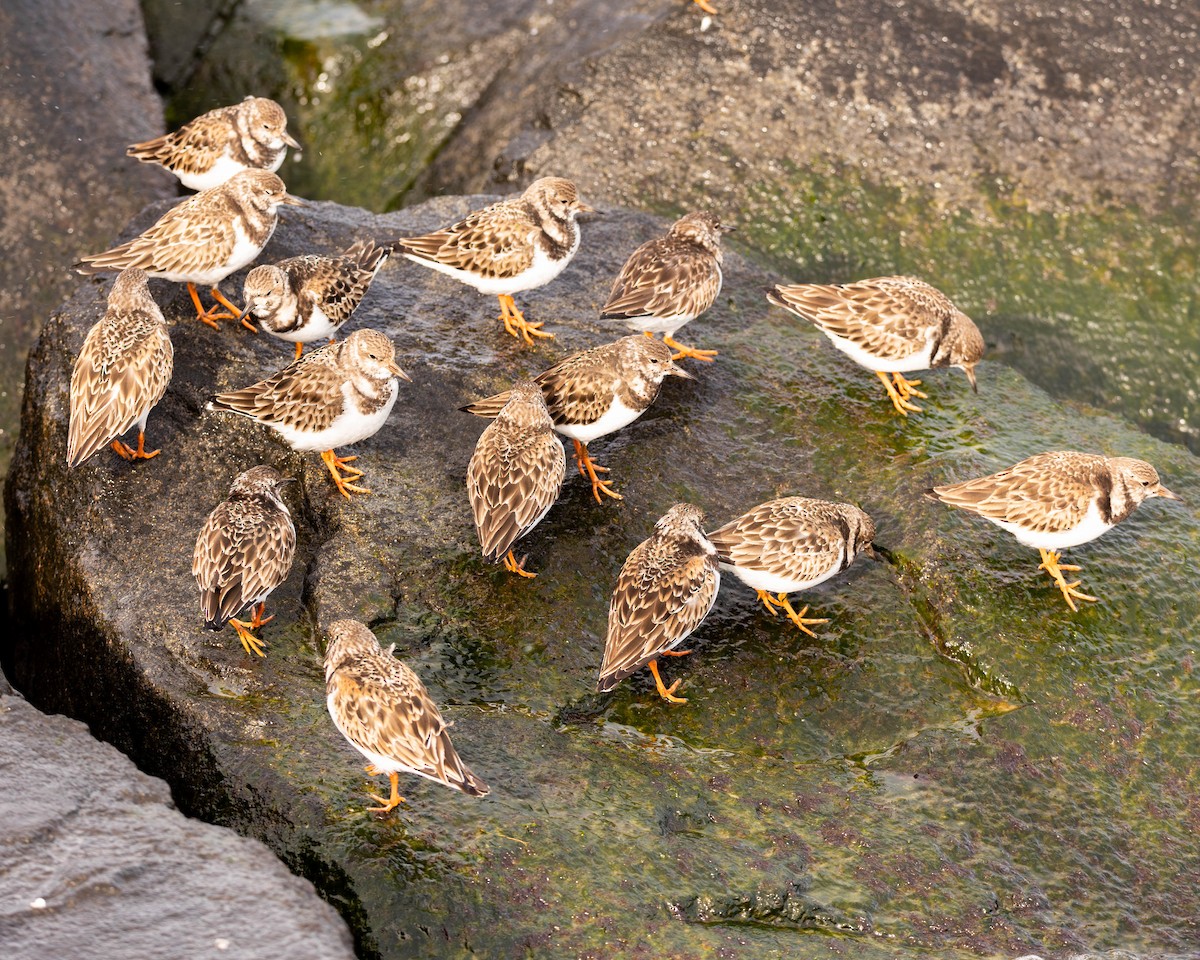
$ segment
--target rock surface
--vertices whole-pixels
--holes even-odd
[[[92,738],[85,725],[65,717],[42,715],[20,696],[0,693],[0,861],[0,937],[7,960],[44,960],[51,957],[128,958],[217,956],[247,960],[285,956],[318,960],[354,957],[351,938],[340,918],[315,896],[310,883],[292,875],[264,845],[230,831],[184,817],[175,809],[166,783],[141,773],[117,750]]]
[[[0,6],[0,250],[0,290],[5,291],[0,306],[0,472],[6,472],[16,436],[25,358],[44,319],[62,302],[77,281],[69,266],[84,252],[103,250],[116,231],[149,201],[174,194],[173,177],[123,156],[127,144],[163,133],[161,102],[151,86],[145,36],[137,0],[13,0]]]
[[[212,392],[249,383],[287,363],[291,346],[229,325],[217,333],[197,323],[182,288],[155,283],[176,347],[176,379],[148,425],[158,459],[132,466],[103,453],[72,473],[64,467],[69,361],[103,306],[106,283],[87,281],[47,326],[31,366],[20,450],[6,490],[18,638],[3,654],[12,678],[38,705],[79,716],[170,784],[182,809],[263,839],[343,913],[365,958],[452,955],[704,956],[746,950],[756,956],[958,957],[1125,949],[1154,955],[1193,950],[1200,885],[1175,882],[1199,861],[1193,673],[1200,600],[1191,586],[1200,479],[1191,455],[1081,408],[1048,417],[1049,398],[1000,364],[982,364],[978,397],[956,371],[929,374],[925,415],[901,421],[884,401],[877,382],[761,296],[773,274],[733,251],[719,303],[682,336],[722,355],[693,382],[673,381],[641,420],[592,448],[626,499],[597,506],[579,477],[522,548],[539,578],[522,582],[479,560],[462,480],[482,422],[455,410],[572,351],[625,333],[594,319],[622,260],[666,221],[616,208],[586,225],[579,256],[555,283],[518,300],[559,339],[528,350],[502,333],[494,301],[404,260],[385,267],[352,324],[386,330],[412,378],[380,434],[354,448],[373,495],[343,502],[315,456],[297,456],[261,427],[202,410]],[[729,582],[696,639],[696,655],[663,667],[690,703],[668,706],[639,674],[605,697],[595,694],[610,589],[627,554],[674,501],[693,500],[715,525],[758,502],[789,493],[852,500],[872,513],[894,565],[865,563],[802,600],[832,620],[812,639],[765,615],[751,592]],[[1062,446],[1149,458],[1190,505],[1149,503],[1117,531],[1072,555],[1101,603],[1071,616],[1028,552],[999,531],[924,500],[922,489]],[[422,677],[454,726],[455,746],[493,791],[481,801],[405,777],[409,804],[384,821],[364,812],[371,783],[325,713],[321,625],[348,615],[367,621]],[[288,495],[301,540],[293,576],[271,597],[266,659],[248,658],[233,635],[203,630],[189,567],[194,535],[235,474],[262,461],[301,478]],[[263,261],[424,231],[459,216],[485,198],[444,198],[384,217],[325,203],[286,212]],[[162,209],[151,207],[126,232],[146,227]]]

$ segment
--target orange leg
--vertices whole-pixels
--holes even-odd
[[[355,485],[351,482],[363,476],[363,472],[354,467],[350,467],[346,465],[358,458],[354,456],[342,458],[337,456],[332,449],[321,453],[321,457],[328,469],[339,491],[349,500],[351,493],[369,494],[370,490]]]
[[[227,621],[235,628],[247,654],[256,654],[261,657],[266,656],[263,648],[264,642],[254,636],[250,631],[256,627],[255,623],[246,623],[237,619],[231,619]]]
[[[1072,583],[1067,583],[1061,571],[1078,571],[1080,566],[1059,564],[1060,555],[1055,552],[1039,548],[1042,560],[1039,570],[1045,570],[1052,576],[1072,611],[1077,613],[1078,609],[1074,602],[1075,599],[1093,602],[1098,602],[1097,597],[1080,593],[1075,589],[1081,584],[1079,580]]]
[[[207,311],[203,308],[198,293],[194,284],[189,282],[187,288],[196,310],[198,319],[215,329],[219,329],[216,319],[234,319],[233,314],[217,313],[217,306],[215,305]]]
[[[897,390],[892,381],[885,372],[876,371],[887,392],[896,411],[906,417],[909,411],[922,413],[922,409],[913,404]]]
[[[670,335],[666,335],[663,342],[674,350],[679,351],[671,356],[672,361],[689,358],[711,363],[718,354],[717,350],[703,350],[689,347],[674,340]]]
[[[523,557],[518,563],[512,550],[510,549],[502,561],[505,569],[524,578],[536,578],[537,574],[524,570],[524,564],[527,558]]]
[[[706,0],[693,0],[705,13],[712,15],[716,15],[718,11]]]
[[[525,320],[522,312],[516,306],[512,295],[498,295],[502,314],[500,318],[504,324],[506,330],[511,336],[522,338],[529,345],[533,345],[532,337],[547,338],[553,338],[554,334],[540,331],[544,322],[531,323]]]
[[[257,629],[275,619],[274,615],[264,618],[263,614],[265,611],[265,600],[252,609],[253,615],[252,621],[250,625],[250,629]]]
[[[118,439],[111,442],[112,449],[126,461],[145,460],[151,459],[157,456],[162,450],[146,451],[144,447],[144,432],[139,430],[138,443],[136,450],[130,447]]]
[[[368,796],[380,803],[380,807],[367,808],[371,812],[387,813],[406,800],[398,794],[398,773],[393,771],[389,773],[391,792],[390,798],[385,799],[374,793],[369,793]],[[371,766],[366,769],[376,775],[381,772]]]
[[[598,503],[603,503],[600,496],[601,493],[616,500],[624,499],[620,494],[611,489],[612,481],[598,477],[598,472],[608,472],[608,468],[599,465],[589,457],[586,446],[578,440],[574,440],[576,461],[581,474],[587,477],[592,483],[594,497]]]
[[[674,696],[675,691],[679,686],[681,681],[677,679],[669,688],[665,686],[659,674],[656,660],[652,660],[647,664],[654,678],[658,692],[662,698],[674,703],[686,703],[688,699]]]
[[[294,359],[297,360],[302,356],[303,350],[303,343],[299,342],[296,342],[295,347],[295,354]]]
[[[222,294],[218,287],[214,285],[209,292],[217,302],[231,312],[230,319],[239,319],[244,327],[252,332],[257,332],[257,328],[247,320],[245,311],[235,305]]]

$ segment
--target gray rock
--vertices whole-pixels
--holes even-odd
[[[283,955],[314,960],[354,956],[350,934],[334,910],[317,897],[310,883],[291,874],[265,846],[227,830],[184,817],[175,809],[167,783],[139,772],[123,754],[91,737],[85,725],[65,717],[41,714],[20,696],[0,694],[0,861],[0,935],[7,960],[43,960],[50,957],[126,958],[181,957],[276,958]]]
[[[579,476],[520,549],[539,578],[521,582],[479,558],[462,477],[483,423],[456,410],[569,353],[625,333],[595,319],[627,252],[665,227],[665,220],[615,208],[587,223],[577,260],[552,284],[517,300],[559,338],[529,350],[503,334],[495,301],[402,259],[385,267],[351,324],[387,331],[411,377],[384,429],[354,448],[373,494],[347,503],[335,493],[316,455],[296,455],[263,427],[203,410],[213,392],[250,383],[289,362],[291,346],[228,324],[217,333],[198,323],[182,287],[154,283],[176,343],[175,381],[148,424],[159,458],[133,466],[105,453],[70,473],[64,459],[69,361],[102,307],[108,281],[87,280],[48,324],[31,363],[21,444],[6,490],[17,637],[4,656],[12,678],[40,707],[74,714],[170,783],[181,809],[262,839],[341,910],[364,956],[701,956],[738,951],[760,956],[1008,955],[1122,947],[1147,954],[1187,952],[1200,890],[1171,880],[1200,856],[1200,834],[1174,829],[1190,808],[1191,666],[1200,599],[1190,587],[1200,482],[1193,457],[1100,415],[1059,405],[1007,368],[984,362],[977,397],[957,371],[928,374],[925,415],[897,418],[875,380],[762,296],[772,272],[731,251],[720,301],[680,337],[722,353],[694,382],[671,381],[645,417],[592,447],[626,500],[597,506]],[[727,582],[689,657],[663,666],[690,703],[667,706],[640,673],[604,697],[595,693],[610,592],[624,558],[673,502],[699,502],[715,525],[760,501],[791,493],[851,500],[871,512],[895,565],[864,563],[802,600],[831,620],[811,639],[765,614],[751,591]],[[1151,502],[1116,531],[1070,556],[1104,603],[1072,616],[1029,552],[1003,533],[924,500],[922,489],[1059,446],[1148,458],[1191,506]],[[372,782],[325,714],[321,626],[346,615],[364,620],[420,674],[453,726],[455,747],[493,792],[481,801],[408,777],[400,786],[409,803],[383,821],[364,811]],[[286,493],[300,534],[295,571],[270,600],[266,659],[248,658],[232,633],[204,630],[189,567],[196,530],[236,473],[263,461],[302,479]],[[360,235],[388,239],[447,223],[487,198],[444,198],[384,217],[323,202],[286,212],[262,260],[343,248]],[[144,211],[126,233],[153,221],[157,207]],[[1127,872],[1128,862],[1156,863],[1155,872]]]
[[[163,133],[162,106],[150,83],[146,42],[137,0],[13,0],[0,7],[0,209],[0,287],[3,291],[4,348],[0,354],[0,445],[0,472],[6,472],[18,426],[22,376],[27,353],[42,323],[77,281],[69,266],[82,254],[104,249],[118,229],[148,202],[175,193],[172,176],[124,157],[126,145]]]

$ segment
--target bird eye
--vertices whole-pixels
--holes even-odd
[[[657,358],[651,358],[651,363],[656,364],[660,362]]]

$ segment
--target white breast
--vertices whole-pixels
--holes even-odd
[[[177,172],[178,179],[185,187],[198,191],[218,186],[226,182],[238,173],[248,169],[244,164],[234,159],[227,153],[222,153],[209,170],[202,173],[185,173],[181,171]]]
[[[614,396],[612,403],[606,412],[597,420],[589,424],[555,424],[554,429],[559,433],[572,439],[578,440],[585,445],[598,438],[621,429],[638,418],[645,411],[632,409],[622,401],[619,396]]]
[[[905,373],[929,369],[932,361],[933,347],[931,340],[921,344],[913,344],[913,352],[904,357],[896,359],[885,359],[877,357],[851,341],[831,333],[825,330],[821,330],[836,347],[864,368],[876,372],[896,372]]]
[[[302,432],[284,424],[272,423],[268,425],[275,429],[292,448],[302,452],[307,451],[322,452],[355,443],[374,435],[383,425],[394,406],[398,393],[398,379],[392,378],[389,384],[389,396],[384,405],[374,413],[365,415],[358,411],[353,402],[351,384],[345,384],[342,391],[343,403],[342,411],[330,426],[318,432]]]
[[[994,523],[1010,533],[1020,542],[1033,548],[1057,551],[1088,542],[1100,536],[1112,528],[1113,524],[1105,522],[1100,513],[1098,502],[1093,501],[1081,521],[1074,527],[1062,532],[1042,532],[1032,531],[1018,524],[990,518]]]

